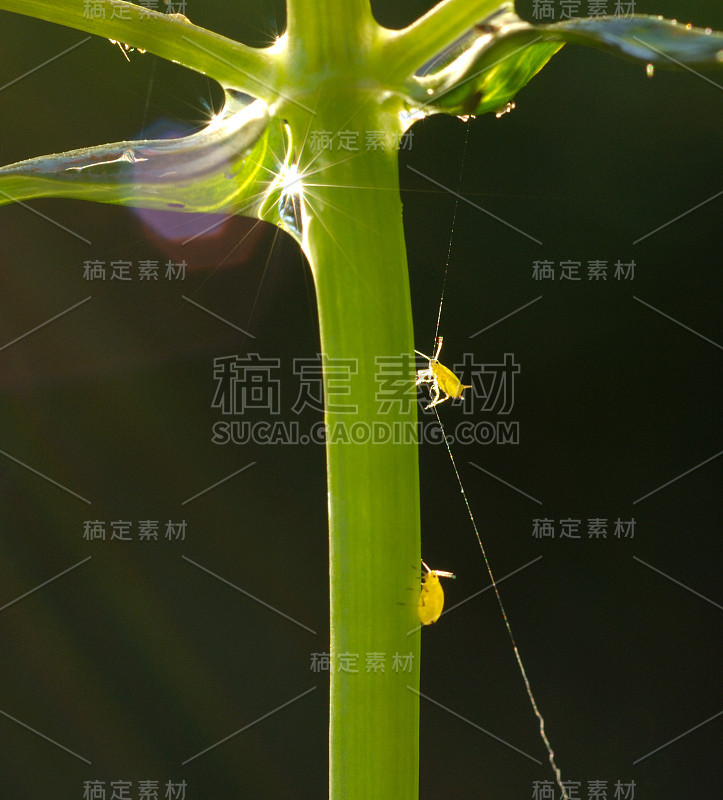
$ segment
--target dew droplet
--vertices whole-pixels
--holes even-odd
[[[495,112],[496,118],[499,118],[505,114],[510,113],[515,107],[515,102],[509,102]]]
[[[646,76],[651,79],[654,75],[654,71],[655,69],[653,64],[649,62],[646,66]]]

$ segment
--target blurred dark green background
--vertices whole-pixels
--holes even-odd
[[[187,798],[320,798],[326,795],[327,675],[310,671],[311,654],[328,650],[325,457],[321,446],[219,446],[211,443],[214,357],[256,352],[281,364],[281,416],[307,428],[319,415],[291,413],[298,388],[292,359],[315,357],[319,343],[310,277],[293,241],[263,225],[238,220],[185,248],[161,238],[131,210],[49,199],[28,205],[91,241],[88,245],[21,206],[0,207],[0,347],[91,295],[93,299],[0,352],[0,449],[89,500],[91,506],[0,455],[0,607],[91,555],[89,561],[0,612],[0,775],[0,798],[83,798],[83,781],[131,781],[134,799],[143,780],[187,782]],[[520,366],[511,418],[520,422],[520,445],[457,446],[455,454],[497,578],[543,556],[500,589],[563,774],[586,800],[590,781],[634,783],[637,800],[718,797],[715,758],[721,748],[720,717],[634,766],[633,762],[720,711],[720,608],[654,572],[643,561],[716,603],[720,602],[720,460],[710,462],[638,503],[633,502],[720,451],[720,349],[636,301],[634,296],[720,343],[720,198],[641,241],[632,242],[721,191],[721,88],[689,72],[656,72],[592,51],[567,46],[517,98],[514,113],[469,122],[439,116],[418,124],[400,163],[418,348],[431,350],[455,199],[408,170],[407,164],[456,189],[473,202],[544,242],[536,244],[464,203],[458,207],[442,322],[448,365],[468,354],[491,363],[512,352]],[[422,692],[544,763],[540,766],[432,704],[422,702],[421,798],[526,798],[551,775],[493,593],[487,591],[424,631]],[[96,38],[0,92],[0,163],[137,135],[150,124],[199,128],[222,94],[205,79],[148,55],[130,54]],[[422,447],[423,557],[432,566],[458,573],[447,588],[448,608],[486,586],[488,578],[444,449]],[[0,12],[0,87],[82,40],[83,33]],[[186,14],[196,23],[259,47],[284,28],[283,2],[187,1]],[[132,521],[186,521],[185,542],[86,542],[82,537],[85,520]],[[539,282],[531,277],[534,260],[595,262],[636,261],[634,281]],[[142,261],[187,260],[185,281],[84,281],[84,261]],[[636,2],[636,10],[723,29],[719,2]],[[533,539],[532,520],[583,519],[581,540]],[[374,3],[380,22],[401,27],[426,10],[430,2]],[[317,631],[314,636],[182,559],[183,555]],[[183,761],[314,687],[312,692],[184,766]],[[609,519],[608,540],[587,540],[586,519]],[[612,538],[617,517],[637,520],[634,540]],[[182,294],[254,335],[252,340],[182,299]],[[253,461],[255,465],[184,506],[182,502]],[[19,726],[9,715],[90,761],[90,765]],[[449,403],[440,410],[450,429],[467,417]],[[468,337],[540,296],[534,304],[473,338]],[[478,471],[472,461],[530,497]],[[532,20],[533,2],[519,7]]]

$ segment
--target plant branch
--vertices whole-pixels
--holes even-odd
[[[479,22],[497,10],[511,9],[513,4],[500,0],[444,0],[405,29],[397,31],[388,31],[381,60],[387,64],[389,79],[393,81],[403,81],[436,55],[451,45]]]
[[[276,64],[274,55],[265,50],[252,48],[195,25],[180,16],[162,14],[122,0],[95,0],[89,3],[84,0],[0,0],[0,9],[38,18],[118,41],[167,59],[215,79],[224,87],[250,94],[269,103],[278,97],[273,88]]]

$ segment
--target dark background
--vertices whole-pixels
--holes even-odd
[[[92,241],[87,245],[18,204],[0,208],[0,347],[87,297],[88,302],[0,352],[0,450],[93,502],[87,504],[0,455],[0,607],[91,555],[85,563],[0,612],[0,710],[92,762],[91,766],[0,715],[0,798],[82,798],[85,780],[132,781],[131,798],[144,780],[188,782],[187,798],[321,798],[327,793],[327,676],[310,671],[311,654],[328,650],[325,464],[321,446],[213,446],[213,357],[254,352],[280,361],[282,417],[290,420],[299,380],[291,374],[292,358],[313,357],[319,348],[312,285],[293,241],[261,223],[236,247],[253,223],[234,219],[217,235],[185,249],[162,239],[130,209],[46,199],[28,205]],[[636,244],[632,242],[721,191],[720,89],[690,72],[655,72],[592,50],[567,47],[517,96],[514,113],[469,122],[437,116],[415,126],[412,150],[399,154],[418,348],[431,350],[455,200],[405,168],[410,166],[462,192],[465,197],[544,242],[539,246],[463,202],[458,207],[441,329],[448,365],[469,353],[485,363],[512,352],[520,366],[511,418],[520,423],[520,443],[456,447],[455,456],[497,579],[542,556],[500,588],[559,766],[586,800],[590,781],[634,783],[637,800],[719,797],[720,717],[634,765],[635,761],[721,711],[719,578],[720,460],[712,461],[636,504],[639,498],[720,452],[718,346],[704,340],[638,302],[637,297],[712,340],[720,341],[720,198]],[[96,38],[0,92],[0,163],[135,136],[152,122],[198,128],[222,95],[208,80],[148,55],[130,54]],[[546,757],[493,593],[487,591],[424,631],[422,690],[434,700],[543,762]],[[421,702],[421,796],[425,798],[528,798],[552,773],[431,703]],[[421,451],[424,560],[459,577],[446,588],[448,609],[489,582],[444,448],[427,444]],[[3,12],[0,16],[0,86],[85,38],[80,32]],[[260,47],[284,27],[282,2],[189,2],[185,11],[195,23]],[[184,282],[87,282],[84,261],[167,259],[188,261]],[[83,521],[139,520],[187,521],[185,542],[86,542]],[[636,261],[634,281],[539,282],[532,278],[532,262],[551,261]],[[719,2],[637,2],[636,10],[723,29]],[[581,540],[533,539],[532,520],[582,519]],[[380,22],[406,25],[431,3],[374,4]],[[314,636],[183,560],[184,555],[317,631]],[[181,762],[313,687],[313,692],[184,766]],[[255,335],[252,340],[181,299],[183,294]],[[588,540],[586,519],[609,519],[608,539]],[[634,540],[612,537],[616,518],[636,520]],[[254,466],[184,506],[183,501],[252,462]],[[465,418],[457,405],[440,408],[448,428]],[[538,302],[473,338],[469,336],[539,296]],[[472,461],[540,503],[469,465]]]

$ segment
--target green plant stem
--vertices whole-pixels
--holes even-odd
[[[419,687],[419,625],[416,612],[419,589],[420,528],[416,432],[405,441],[351,443],[327,441],[330,560],[331,652],[330,724],[330,799],[335,800],[416,800],[418,793],[418,698],[413,690]],[[366,434],[376,425],[388,431],[396,425],[414,428],[416,416],[412,354],[413,342],[411,308],[398,181],[398,154],[392,145],[383,150],[366,150],[364,132],[383,130],[391,136],[401,130],[396,109],[361,91],[355,94],[343,89],[339,96],[325,90],[312,123],[321,129],[355,131],[361,136],[359,150],[350,154],[333,149],[303,154],[316,175],[308,178],[303,244],[313,272],[317,296],[322,353],[324,358],[325,420],[328,431]],[[395,385],[401,389],[389,409],[380,408],[380,361],[396,364]],[[293,105],[288,111],[293,136],[298,142],[308,130],[308,116]],[[352,366],[351,393],[341,397],[337,387],[349,385],[336,369],[345,362]],[[369,670],[366,658],[375,653],[384,662],[384,671]],[[394,656],[409,657],[409,670],[394,667]],[[407,367],[398,371],[404,353]],[[353,404],[353,411],[339,407]]]
[[[444,0],[405,29],[397,31],[387,31],[381,59],[387,66],[390,81],[403,81],[417,70],[436,53],[441,52],[491,13],[506,4],[503,0]]]
[[[294,39],[299,31],[307,34],[312,30],[316,47],[309,49],[316,58],[325,51],[317,45],[323,43],[331,47],[345,46],[344,43],[359,44],[360,33],[376,25],[372,15],[369,0],[328,0],[324,3],[317,0],[287,0],[287,33],[290,39]]]
[[[316,81],[333,69],[338,74],[351,66],[351,72],[358,78],[360,73],[359,65],[367,60],[371,45],[380,30],[371,13],[369,0],[327,0],[323,2],[316,0],[287,0],[287,28],[285,37],[289,51],[286,55],[296,70],[293,82],[298,83],[300,76],[302,81]]]
[[[84,0],[0,0],[0,9],[23,14],[103,36],[155,54],[215,79],[223,86],[247,93],[264,100],[268,103],[279,97],[273,89],[276,60],[274,54],[262,49],[252,48],[172,16],[145,9],[141,6],[119,0],[94,0],[88,3]]]

